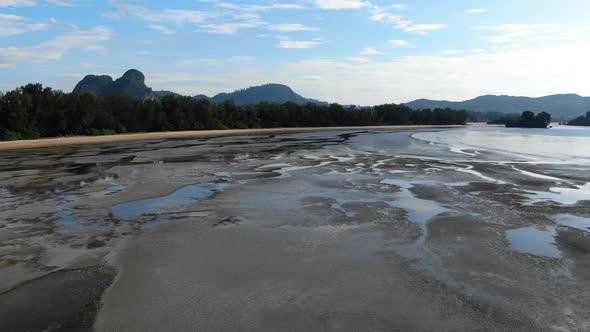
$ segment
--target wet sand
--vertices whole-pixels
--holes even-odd
[[[488,151],[459,150],[411,138],[416,129],[313,132],[142,141],[0,153],[0,312],[0,325],[11,331],[53,328],[104,331],[136,330],[217,331],[392,331],[585,331],[590,329],[589,309],[590,297],[590,201],[576,199],[571,203],[554,194],[555,188],[563,188],[569,199],[582,196],[590,177],[573,165],[533,163]],[[538,232],[556,235],[534,239]]]
[[[115,274],[114,269],[102,265],[89,268],[76,270],[60,270],[38,279],[32,280],[13,290],[0,295],[0,319],[3,331],[22,331],[91,330],[97,313],[100,307],[100,300],[104,291],[111,283]]]
[[[0,151],[5,150],[12,150],[42,148],[94,144],[148,140],[154,140],[190,138],[222,136],[251,135],[263,135],[322,131],[369,130],[384,130],[407,129],[432,128],[444,128],[463,127],[458,125],[414,125],[410,126],[377,126],[355,127],[321,127],[299,128],[277,128],[243,129],[213,130],[164,132],[109,135],[103,136],[79,136],[52,138],[45,138],[33,140],[5,141],[0,141]]]

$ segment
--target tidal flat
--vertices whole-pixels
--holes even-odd
[[[567,152],[572,143],[590,147],[588,132],[533,131],[484,128],[387,130],[358,130],[166,139],[0,152],[0,325],[3,331],[85,330],[106,331],[590,331],[590,154],[582,148]],[[527,144],[541,137],[545,147],[526,150]]]

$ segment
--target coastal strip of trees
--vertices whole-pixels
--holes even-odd
[[[550,125],[552,118],[550,114],[546,112],[542,112],[536,115],[534,112],[528,111],[524,111],[520,117],[512,119],[508,118],[506,121],[506,127],[532,128],[546,128]]]
[[[519,114],[506,113],[502,112],[492,112],[470,111],[471,115],[469,121],[470,122],[482,123],[495,124],[505,124],[508,120],[518,118]]]
[[[586,113],[585,116],[581,116],[575,119],[570,121],[567,123],[568,125],[577,126],[590,126],[590,111]]]
[[[469,112],[464,110],[439,109],[415,111],[404,105],[389,104],[365,108],[346,108],[338,104],[320,105],[310,103],[303,105],[292,103],[260,103],[240,106],[230,101],[219,104],[190,97],[168,96],[155,100],[136,100],[125,95],[116,95],[101,97],[91,93],[80,94],[66,93],[36,84],[31,84],[0,94],[0,140],[33,139],[43,137],[54,137],[80,135],[99,135],[134,132],[182,131],[189,130],[306,127],[404,125],[461,125],[466,123],[470,116]]]

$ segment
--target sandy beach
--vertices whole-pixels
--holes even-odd
[[[278,128],[256,129],[238,129],[216,130],[189,131],[124,134],[101,136],[81,136],[50,138],[45,138],[33,140],[5,141],[0,141],[0,151],[5,150],[11,150],[41,148],[65,146],[93,144],[150,140],[192,138],[222,136],[251,135],[261,135],[323,131],[371,130],[390,130],[432,128],[442,128],[463,127],[458,125],[434,126],[426,125],[424,126],[378,126],[356,127],[321,127],[299,128]]]

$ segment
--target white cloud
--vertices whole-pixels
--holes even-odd
[[[380,8],[374,7],[373,13],[369,18],[370,21],[379,22],[393,26],[396,30],[402,30],[406,32],[413,32],[421,34],[426,34],[431,31],[438,30],[446,27],[446,24],[415,24],[410,20],[406,19],[400,15],[394,14],[384,11]]]
[[[199,25],[203,31],[211,33],[224,34],[234,34],[243,29],[254,28],[263,24],[257,21],[246,21],[244,22],[220,23]]]
[[[227,7],[227,10],[208,10],[169,9],[153,10],[136,4],[124,3],[115,3],[116,11],[103,14],[104,16],[119,19],[129,18],[137,20],[141,20],[153,23],[150,27],[158,30],[170,32],[174,30],[165,26],[166,24],[179,26],[186,25],[194,25],[199,31],[220,34],[233,34],[243,29],[254,28],[267,24],[261,20],[257,10],[236,10],[240,8],[250,8],[251,6],[246,6],[229,3],[213,1],[216,5],[224,8]]]
[[[174,34],[175,32],[175,31],[165,26],[159,25],[148,25],[147,27],[153,30],[160,32],[164,34]]]
[[[281,40],[277,46],[278,48],[293,49],[306,49],[315,47],[321,44],[321,42],[317,40],[298,41],[294,40]]]
[[[364,48],[361,52],[361,55],[381,55],[385,53],[381,52],[374,48],[372,48],[366,47],[368,48]]]
[[[341,61],[325,59],[312,59],[273,66],[249,66],[239,71],[229,69],[213,73],[191,72],[185,69],[177,71],[146,72],[148,79],[156,89],[178,91],[188,95],[203,93],[211,95],[270,82],[280,82],[290,86],[299,93],[307,97],[347,104],[371,105],[392,102],[407,102],[420,98],[463,100],[486,94],[501,94],[539,96],[557,93],[576,93],[590,96],[590,86],[586,83],[590,74],[590,66],[585,65],[590,49],[590,41],[565,45],[534,48],[499,50],[493,52],[460,54],[456,56],[407,56],[394,61],[351,62],[349,58]]]
[[[386,24],[392,25],[397,29],[403,29],[411,25],[413,23],[410,21],[405,19],[399,15],[389,13],[385,12],[378,12],[369,17],[369,21],[380,22]]]
[[[540,96],[556,93],[577,93],[590,96],[590,86],[586,83],[590,73],[590,66],[585,65],[590,48],[589,42],[567,45],[525,49],[515,49],[486,53],[469,53],[452,56],[411,56],[388,62],[350,63],[321,59],[294,62],[273,70],[268,79],[286,82],[298,88],[303,95],[326,100],[331,100],[346,104],[358,104],[369,105],[390,102],[406,102],[420,98],[463,100],[486,94],[502,94]],[[321,80],[305,80],[308,76],[321,77]]]
[[[535,44],[553,42],[562,42],[570,40],[583,40],[589,31],[585,28],[581,28],[567,25],[555,24],[506,24],[495,27],[487,28],[496,32],[496,34],[487,38],[490,42],[498,44],[507,44],[511,43],[526,44]]]
[[[352,62],[361,63],[367,63],[373,61],[369,58],[361,57],[346,57],[345,59]]]
[[[315,0],[316,6],[322,9],[338,10],[339,9],[356,9],[368,7],[372,6],[368,1],[358,0]]]
[[[69,7],[77,6],[78,4],[76,0],[45,0],[46,3],[52,5],[56,6]]]
[[[409,8],[409,6],[405,4],[395,4],[391,5],[391,9],[392,8],[396,10],[404,10],[408,8]]]
[[[0,7],[31,7],[36,5],[36,2],[32,0],[0,0]]]
[[[470,9],[469,8],[468,13],[473,14],[480,14],[485,13],[489,10],[482,8],[472,8],[474,9]]]
[[[112,35],[112,31],[108,28],[100,26],[86,30],[78,30],[43,42],[35,46],[19,48],[17,47],[6,47],[0,48],[0,68],[10,68],[22,63],[43,62],[60,59],[69,51],[75,49],[79,49],[95,51],[104,49],[102,43],[109,40]]]
[[[414,24],[416,25],[411,25],[405,28],[404,27],[404,31],[411,32],[415,32],[421,34],[425,34],[429,32],[446,28],[448,26],[445,24]]]
[[[0,8],[5,7],[31,7],[36,6],[39,4],[34,0],[0,0]],[[78,0],[44,0],[43,2],[49,5],[60,6],[65,6],[69,7],[77,5]]]
[[[449,55],[455,55],[464,53],[464,51],[460,50],[445,50],[441,52],[442,54]]]
[[[270,29],[275,31],[286,32],[306,31],[319,30],[318,28],[310,27],[305,25],[299,24],[280,24],[278,25],[272,25],[271,24]]]
[[[276,3],[268,4],[264,5],[240,4],[229,2],[217,0],[200,0],[203,2],[211,3],[218,7],[228,9],[239,11],[252,11],[256,12],[261,11],[266,11],[276,9],[300,9],[305,7],[298,4]]]
[[[408,41],[396,39],[397,40],[390,40],[388,41],[391,46],[396,47],[407,47],[410,45]]]
[[[227,59],[226,61],[230,63],[250,63],[256,61],[256,57],[248,56],[232,56],[228,58]]]
[[[124,18],[129,18],[143,20],[158,23],[166,23],[179,25],[186,24],[192,24],[197,25],[205,23],[209,19],[218,16],[218,14],[206,11],[189,10],[179,9],[174,9],[152,10],[139,5],[126,3],[115,3],[116,11],[104,13],[104,16],[121,19]]]
[[[29,22],[25,17],[9,14],[4,14],[0,13],[0,37],[12,36],[21,34],[23,33],[37,31],[46,29],[51,26],[47,23],[35,23]]]

